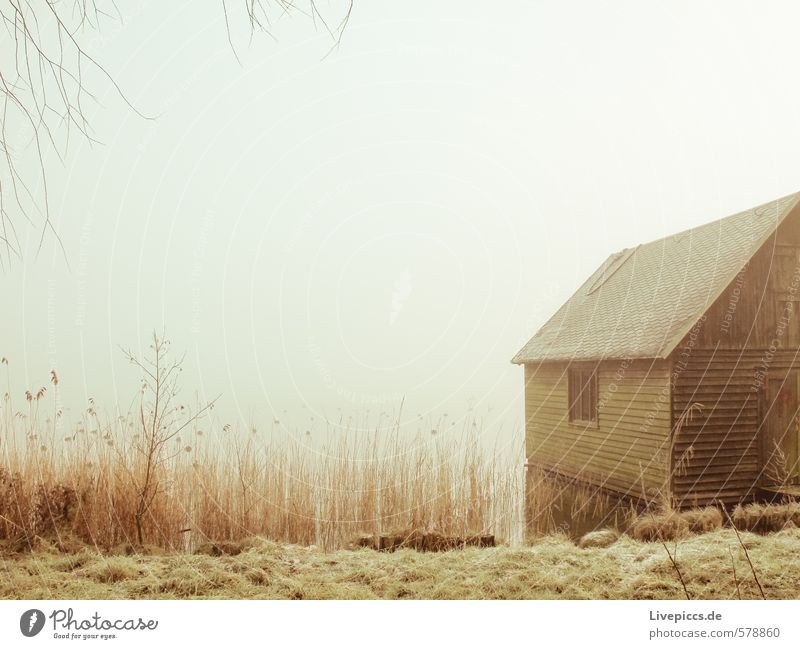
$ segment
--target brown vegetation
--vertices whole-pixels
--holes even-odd
[[[634,539],[647,542],[658,541],[671,541],[684,538],[691,533],[695,534],[709,532],[721,529],[723,522],[722,512],[718,509],[711,506],[706,508],[682,511],[668,509],[658,512],[646,512],[636,517],[632,522],[630,532]]]
[[[469,547],[495,547],[495,536],[490,534],[482,534],[462,536],[441,534],[437,532],[418,530],[405,530],[376,536],[366,535],[360,535],[350,544],[350,548],[369,548],[381,551],[395,551],[401,549],[413,549],[419,551],[425,551],[440,552]]]
[[[732,515],[732,520],[737,529],[758,533],[776,532],[788,527],[800,526],[800,503],[794,502],[782,504],[766,504],[754,503],[736,507]]]
[[[620,539],[620,534],[615,530],[607,529],[603,529],[587,533],[580,538],[577,545],[581,548],[601,548],[608,547]]]
[[[715,507],[706,507],[706,508],[687,510],[680,514],[687,523],[690,532],[695,533],[704,533],[719,530],[723,524],[723,516],[721,510]]]
[[[208,411],[179,404],[174,384],[158,390],[158,361],[148,382],[129,414],[103,421],[92,401],[78,423],[67,431],[57,404],[58,377],[53,372],[50,387],[26,393],[26,408],[16,411],[8,394],[0,406],[0,553],[4,554],[2,597],[47,597],[60,588],[70,597],[520,597],[787,597],[799,585],[780,571],[794,562],[800,516],[800,504],[739,506],[729,518],[734,529],[723,529],[723,511],[714,507],[676,512],[664,498],[643,513],[579,484],[565,486],[531,470],[527,482],[533,537],[531,548],[493,547],[516,538],[521,526],[521,478],[515,458],[503,461],[480,445],[478,421],[467,420],[458,434],[400,436],[399,415],[387,416],[367,432],[362,424],[336,423],[328,444],[321,447],[293,438],[275,422],[272,435],[234,433],[215,422]],[[558,530],[563,518],[600,520],[605,529],[584,535],[577,546]],[[777,532],[760,545],[753,533]]]
[[[661,513],[647,513],[636,519],[631,529],[631,535],[637,540],[646,542],[661,541],[670,541],[685,538],[689,533],[689,527],[687,521],[677,512],[671,510]]]
[[[107,552],[121,545],[150,545],[173,551],[192,551],[206,543],[217,544],[258,536],[284,542],[331,549],[345,547],[357,534],[385,535],[394,530],[417,530],[458,538],[493,535],[510,541],[521,527],[521,463],[515,458],[503,459],[481,445],[478,420],[471,418],[441,434],[400,435],[398,416],[387,415],[369,429],[361,422],[329,424],[330,442],[321,446],[304,436],[292,435],[276,421],[268,433],[238,433],[196,409],[179,402],[171,383],[164,392],[147,386],[129,413],[105,421],[92,400],[75,427],[67,426],[57,405],[58,379],[53,373],[51,388],[27,393],[24,409],[16,409],[8,393],[0,406],[0,538],[19,547],[36,547],[42,538],[57,543],[73,538]]]

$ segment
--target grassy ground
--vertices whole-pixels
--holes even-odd
[[[642,543],[625,536],[608,548],[579,549],[564,537],[552,536],[521,548],[467,549],[441,553],[420,553],[409,549],[385,554],[368,549],[327,553],[311,548],[282,545],[257,539],[248,542],[236,556],[161,554],[104,555],[85,548],[66,554],[47,544],[34,552],[16,553],[6,550],[0,558],[0,597],[17,599],[208,598],[332,598],[343,599],[370,598],[474,599],[481,598],[684,598],[685,594],[664,546],[659,543]],[[743,550],[732,530],[726,529],[668,544],[693,599],[757,598],[761,596]],[[795,528],[768,535],[741,534],[766,598],[800,598],[800,530]]]

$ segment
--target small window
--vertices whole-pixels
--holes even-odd
[[[568,375],[569,420],[579,422],[597,422],[597,381],[594,369],[570,369]]]

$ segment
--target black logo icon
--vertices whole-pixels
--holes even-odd
[[[37,609],[30,609],[22,614],[20,621],[20,629],[23,635],[27,637],[31,637],[35,636],[43,629],[45,622],[45,616],[43,612]]]

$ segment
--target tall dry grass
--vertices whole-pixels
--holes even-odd
[[[256,535],[283,542],[315,545],[328,549],[343,547],[357,534],[379,534],[400,529],[424,529],[459,535],[487,533],[509,541],[519,537],[522,521],[522,462],[485,448],[476,422],[467,418],[459,432],[410,436],[401,434],[397,420],[380,423],[367,431],[356,425],[334,426],[327,444],[314,446],[308,439],[253,432],[243,434],[210,424],[210,418],[197,421],[173,440],[155,469],[153,496],[143,520],[144,543],[175,550],[192,550],[203,542],[234,541]],[[140,496],[137,485],[144,470],[138,409],[104,420],[91,401],[78,423],[64,434],[64,423],[56,406],[57,378],[49,389],[26,395],[24,406],[16,410],[8,394],[0,406],[0,539],[25,545],[35,543],[37,537],[78,540],[105,549],[136,542],[136,511]]]

